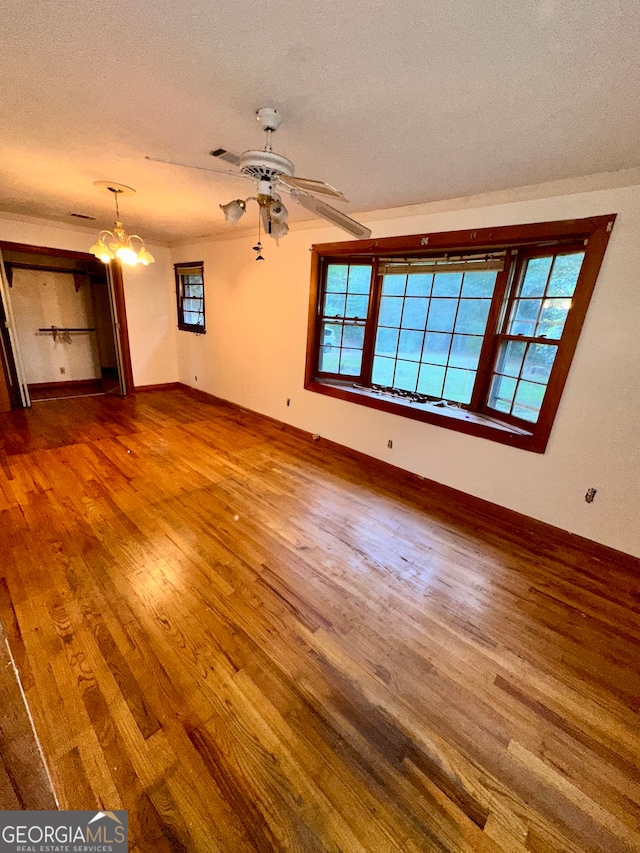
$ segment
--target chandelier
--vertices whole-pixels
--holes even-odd
[[[101,231],[96,241],[88,251],[106,264],[115,259],[132,266],[139,264],[147,266],[155,261],[151,253],[147,250],[141,237],[137,235],[127,235],[119,218],[118,195],[123,194],[129,195],[134,194],[135,190],[127,186],[106,181],[96,181],[94,185],[108,190],[114,194],[116,217],[113,231],[105,230]],[[133,240],[139,241],[139,245],[134,245]]]

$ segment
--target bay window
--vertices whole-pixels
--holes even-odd
[[[320,245],[314,246],[308,352],[305,388],[541,453],[545,448],[615,215],[560,222]]]

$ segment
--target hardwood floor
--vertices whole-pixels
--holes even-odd
[[[3,630],[0,625],[0,694],[2,701],[0,708],[0,809],[56,809],[57,805],[50,780],[48,776],[14,667]]]
[[[549,536],[503,524],[434,493],[416,491],[410,481],[229,406],[208,404],[181,390],[42,403],[32,410],[0,414],[0,615],[62,808],[129,809],[130,850],[259,853],[282,851],[513,853],[640,851],[640,667],[639,572],[629,560],[603,559]]]

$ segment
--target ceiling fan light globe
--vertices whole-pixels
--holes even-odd
[[[237,222],[245,212],[246,208],[246,202],[241,199],[236,199],[224,205],[219,205],[224,214],[225,220],[230,222],[235,225]]]
[[[277,241],[286,235],[289,231],[289,227],[286,221],[281,222],[272,222],[271,237]]]

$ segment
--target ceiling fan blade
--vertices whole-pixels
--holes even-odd
[[[210,155],[219,159],[233,164],[234,165],[239,165],[241,161],[241,155],[235,152],[223,149],[222,147],[217,149],[214,149],[209,152]]]
[[[300,204],[307,209],[326,219],[349,233],[359,239],[365,239],[371,236],[371,231],[367,228],[324,202],[300,190],[293,188],[290,195]]]
[[[291,176],[291,177],[280,175],[277,180],[291,188],[295,187],[312,193],[326,195],[343,202],[349,202],[342,192],[329,185],[324,182]]]
[[[199,170],[216,173],[245,178],[250,176],[244,174],[236,171],[206,167],[193,164],[177,162],[149,156],[145,154],[145,159],[149,161]]]

